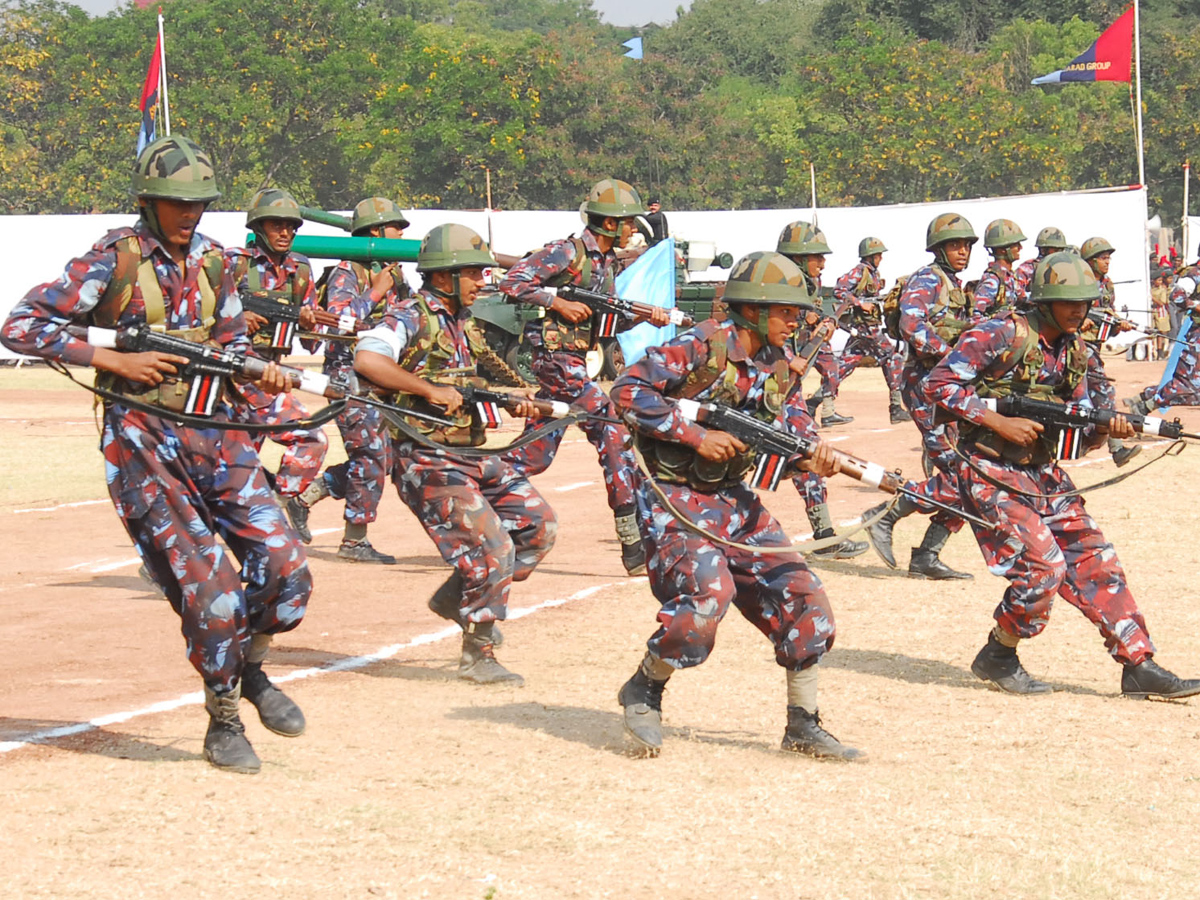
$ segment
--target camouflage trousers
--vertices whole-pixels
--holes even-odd
[[[1089,397],[1094,408],[1106,410],[1113,410],[1117,409],[1115,387],[1107,378],[1105,369],[1098,345],[1087,343],[1087,386]]]
[[[284,497],[296,496],[307,488],[319,472],[328,448],[328,440],[320,427],[265,434],[250,435],[256,450],[261,451],[266,438],[285,448],[276,474],[268,476],[277,492]],[[277,425],[305,420],[309,414],[301,402],[292,392],[284,392],[271,396],[252,384],[238,386],[247,403],[235,405],[231,419],[235,421],[248,424]]]
[[[1106,540],[1079,496],[1044,498],[1022,496],[996,487],[960,460],[959,479],[966,509],[995,524],[988,529],[972,525],[989,570],[1010,582],[993,616],[1005,631],[1022,638],[1035,637],[1046,627],[1055,596],[1060,595],[1079,610],[1098,628],[1111,655],[1120,663],[1137,665],[1155,652],[1147,627],[1128,586],[1113,546]],[[1075,489],[1071,479],[1056,465],[1032,468],[1001,465],[974,454],[971,460],[993,479],[1027,493],[1055,494]]]
[[[792,481],[798,492],[804,501],[806,510],[811,511],[814,507],[827,503],[827,490],[826,483],[824,478],[812,472],[798,471],[792,477]]]
[[[901,376],[903,365],[903,357],[897,350],[895,345],[886,335],[880,326],[869,330],[863,330],[851,337],[842,351],[838,375],[839,385],[866,358],[873,358],[882,369],[886,384],[890,391],[897,391],[901,389]]]
[[[376,520],[386,478],[392,467],[392,445],[391,438],[381,413],[375,408],[351,402],[335,420],[342,438],[347,460],[326,470],[325,479],[333,498],[345,500],[344,520],[354,524],[370,524]]]
[[[610,418],[617,418],[616,410],[609,398],[596,383],[587,377],[585,361],[581,358],[568,352],[550,352],[534,349],[533,369],[540,386],[537,398],[566,402],[581,409]],[[629,446],[629,433],[623,425],[586,419],[580,425],[589,442],[595,447],[604,477],[609,506],[613,510],[633,505],[635,501],[636,464]],[[546,471],[553,461],[561,443],[565,428],[506,454],[504,458],[521,476],[530,477]],[[536,428],[542,420],[530,419],[526,424],[526,432]]]
[[[102,445],[110,494],[126,528],[146,566],[181,619],[189,660],[209,686],[219,690],[232,688],[242,673],[244,651],[252,634],[286,632],[300,624],[313,586],[304,550],[267,483],[255,449],[244,433],[214,429],[192,429],[116,405],[106,410]]]
[[[953,448],[958,440],[958,425],[951,420],[939,421],[936,405],[926,399],[922,387],[929,370],[919,366],[907,365],[902,372],[901,398],[921,433],[923,450],[936,470],[931,477],[916,485],[917,491],[923,496],[951,505],[957,505],[959,497],[958,474],[959,460]],[[933,507],[921,507],[922,513],[932,512],[931,521],[954,533],[962,528],[963,520]]]
[[[684,527],[661,503],[648,485],[643,484],[638,495],[644,534],[647,540],[649,582],[661,606],[657,618],[660,626],[647,643],[652,654],[680,669],[705,662],[715,645],[717,628],[731,603],[773,643],[778,664],[794,671],[815,664],[834,645],[835,629],[832,610],[820,581],[798,553],[763,555],[715,544]],[[659,484],[673,506],[693,522],[702,522],[706,531],[726,540],[763,547],[787,545],[788,537],[749,487],[744,484],[714,493],[698,492],[687,486]]]
[[[487,622],[505,619],[511,583],[527,579],[554,544],[558,522],[552,509],[530,482],[497,456],[469,460],[406,442],[397,444],[392,478],[399,495],[424,527],[443,559],[457,570],[464,582],[459,612],[472,622]]]
[[[1152,395],[1155,407],[1188,406],[1200,406],[1200,325],[1193,325],[1188,331],[1187,342],[1182,348],[1172,378]]]
[[[840,389],[841,379],[839,372],[840,366],[838,359],[829,345],[824,343],[817,352],[813,361],[813,366],[821,376],[821,391],[824,396],[836,398]]]

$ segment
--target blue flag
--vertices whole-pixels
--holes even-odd
[[[1192,324],[1190,318],[1184,317],[1176,336],[1177,342],[1173,346],[1165,366],[1163,374],[1158,385],[1159,391],[1174,378],[1183,350],[1186,344],[1185,340]]]
[[[675,262],[675,243],[673,238],[668,238],[655,245],[618,276],[615,283],[617,297],[669,309],[675,306],[676,271]],[[643,322],[617,336],[627,366],[645,355],[647,349],[667,342],[675,336],[677,326],[673,325],[657,328],[647,322]]]
[[[624,56],[635,59],[643,59],[643,54],[642,37],[634,37],[622,43],[622,46],[628,48],[628,52]]]

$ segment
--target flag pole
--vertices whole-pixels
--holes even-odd
[[[1134,41],[1136,76],[1136,117],[1138,168],[1139,184],[1144,186],[1146,182],[1145,175],[1142,113],[1140,37],[1140,5],[1139,0],[1134,0]]]
[[[1190,161],[1185,160],[1183,167],[1183,211],[1181,224],[1182,238],[1182,258],[1186,261],[1190,244],[1189,225],[1189,198],[1190,176]]]
[[[167,86],[167,73],[165,53],[164,22],[160,6],[158,16],[158,31],[160,54],[160,77],[165,135],[169,136],[171,132]]]
[[[811,209],[812,211],[812,225],[816,228],[818,222],[817,201],[815,177],[815,166],[810,162]]]

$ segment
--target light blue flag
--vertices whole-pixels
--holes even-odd
[[[1174,344],[1170,353],[1158,386],[1160,390],[1173,379],[1183,350],[1185,346],[1185,340],[1192,324],[1190,318],[1184,317],[1176,337],[1178,342]]]
[[[622,46],[628,48],[628,52],[623,56],[635,59],[643,59],[643,46],[641,37],[634,37],[622,43]]]
[[[655,245],[618,276],[615,283],[617,296],[631,301],[640,302],[668,309],[674,308],[676,279],[675,256],[675,243],[673,238],[668,238]],[[658,329],[647,322],[643,322],[617,336],[627,366],[645,355],[647,349],[667,342],[676,335],[676,326],[672,324]]]

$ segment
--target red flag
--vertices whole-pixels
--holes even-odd
[[[1129,82],[1131,78],[1131,67],[1134,18],[1134,10],[1132,6],[1108,28],[1086,52],[1077,57],[1064,68],[1032,80],[1031,84],[1069,82],[1118,81]]]
[[[161,36],[156,39],[155,49],[149,64],[140,99],[139,108],[143,115],[138,137],[137,152],[139,156],[146,145],[154,141],[156,137],[156,116],[159,100],[160,78],[162,55]]]

